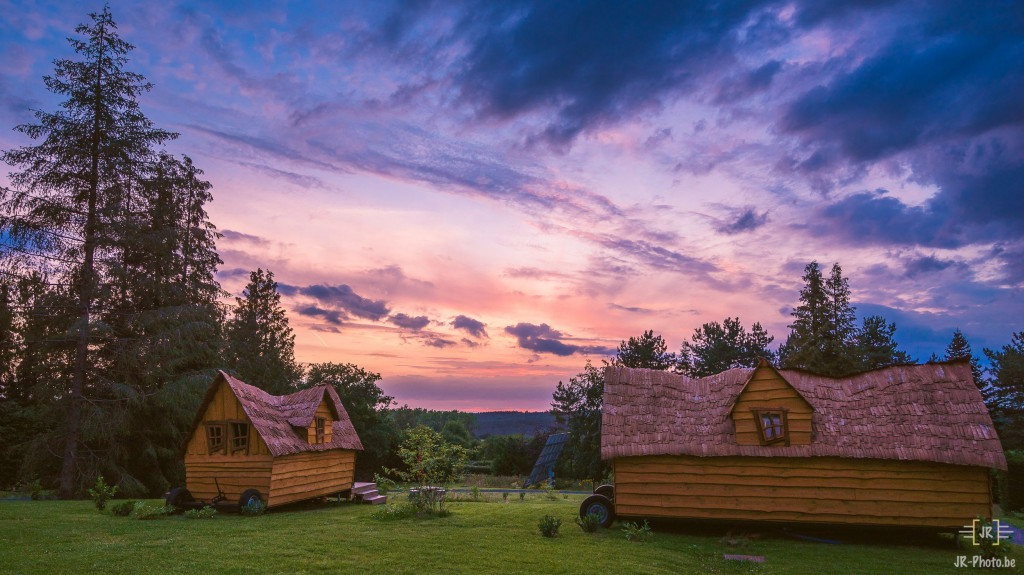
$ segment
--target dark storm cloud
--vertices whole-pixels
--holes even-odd
[[[580,3],[536,1],[516,3],[484,3],[474,11],[472,22],[488,32],[476,36],[456,80],[462,98],[476,106],[482,115],[505,118],[541,110],[551,112],[553,116],[537,137],[556,145],[567,145],[584,130],[616,122],[644,110],[660,108],[666,99],[698,89],[701,78],[733,63],[734,32],[761,2],[700,3],[696,2],[584,4]]]
[[[224,229],[219,231],[223,237],[228,240],[246,242],[258,245],[265,245],[269,243],[265,238],[228,229]]]
[[[318,307],[314,305],[295,307],[294,311],[300,315],[311,317],[318,317],[322,318],[327,322],[333,325],[342,325],[343,319],[347,319],[343,313],[337,310],[330,310]]]
[[[895,244],[950,248],[958,247],[964,243],[957,230],[948,227],[945,215],[920,206],[908,206],[898,199],[888,196],[883,189],[872,193],[868,192],[858,193],[818,208],[818,216],[809,226],[812,233],[821,236],[839,236],[856,245],[884,245]]]
[[[907,277],[912,278],[924,274],[929,274],[943,271],[952,267],[967,267],[964,262],[952,260],[945,260],[938,258],[934,255],[930,255],[911,258],[904,263],[904,273]]]
[[[506,326],[505,332],[516,337],[518,345],[521,348],[541,353],[549,353],[560,356],[568,356],[576,353],[610,355],[615,350],[594,346],[580,346],[567,344],[559,340],[565,338],[561,332],[553,329],[546,323],[538,325],[527,323],[519,323],[514,326]]]
[[[776,74],[782,69],[782,63],[774,59],[756,69],[739,75],[726,78],[722,83],[714,100],[715,104],[729,104],[767,90]]]
[[[477,338],[482,338],[487,337],[484,323],[464,315],[458,315],[451,323],[453,328],[463,330]]]
[[[747,208],[738,212],[731,221],[723,222],[719,223],[716,227],[717,231],[724,234],[731,235],[754,230],[764,225],[768,220],[768,211],[759,213],[753,208]]]
[[[387,321],[399,327],[415,330],[420,330],[426,326],[431,322],[427,316],[419,316],[413,317],[403,313],[398,313],[389,317]]]
[[[314,298],[323,304],[338,308],[355,316],[370,320],[379,321],[391,312],[384,300],[372,300],[358,295],[347,285],[343,284],[335,286],[327,285],[293,286],[285,284],[278,284],[278,291],[285,295],[302,295]]]
[[[456,342],[438,337],[432,337],[424,341],[424,345],[431,347],[440,348],[442,349],[456,345]]]

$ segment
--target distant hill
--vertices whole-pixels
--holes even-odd
[[[476,424],[473,435],[479,438],[483,438],[493,435],[506,435],[521,434],[528,437],[532,436],[539,432],[545,432],[557,427],[561,429],[557,424],[554,415],[548,412],[494,411],[490,412],[477,412],[473,414],[476,418]]]

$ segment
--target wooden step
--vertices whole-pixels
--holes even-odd
[[[351,491],[353,495],[361,494],[370,491],[376,491],[377,489],[376,483],[370,482],[357,482],[354,483]]]
[[[363,497],[362,502],[366,504],[377,505],[381,505],[386,503],[387,499],[387,495],[380,495],[378,494],[371,497]]]

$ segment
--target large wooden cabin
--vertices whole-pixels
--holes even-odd
[[[217,484],[227,497],[226,502],[245,504],[255,490],[260,499],[269,507],[351,490],[353,483],[356,451],[362,450],[362,445],[343,405],[334,389],[326,384],[283,396],[274,396],[220,371],[208,389],[184,443],[187,494],[181,504],[192,498],[207,501],[218,495]]]
[[[614,471],[614,513],[620,516],[958,528],[992,512],[989,469],[1007,469],[1002,448],[967,362],[952,362],[887,368],[836,379],[797,370],[777,370],[763,361],[756,369],[733,369],[708,378],[693,379],[664,372],[616,367],[606,368],[602,432],[602,458],[612,460]]]

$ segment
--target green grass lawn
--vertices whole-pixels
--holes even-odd
[[[724,543],[721,532],[702,534],[670,524],[655,524],[655,537],[647,543],[627,542],[618,527],[586,535],[574,523],[581,495],[552,500],[542,494],[529,494],[523,502],[514,493],[505,504],[498,495],[488,494],[490,502],[453,502],[451,517],[384,521],[371,518],[372,507],[352,504],[286,509],[252,519],[227,513],[208,520],[191,520],[179,515],[144,521],[97,512],[90,501],[0,501],[0,573],[57,575],[63,573],[219,573],[256,574],[349,573],[584,573],[606,575],[625,573],[951,573],[956,555],[966,553],[936,538],[926,545],[892,544],[856,544],[828,545],[767,535],[735,548]],[[536,525],[546,513],[563,519],[559,539],[542,538]],[[725,561],[722,553],[765,556],[764,564]],[[394,501],[402,500],[405,494],[393,493]],[[1023,553],[1012,554],[1020,565]]]

